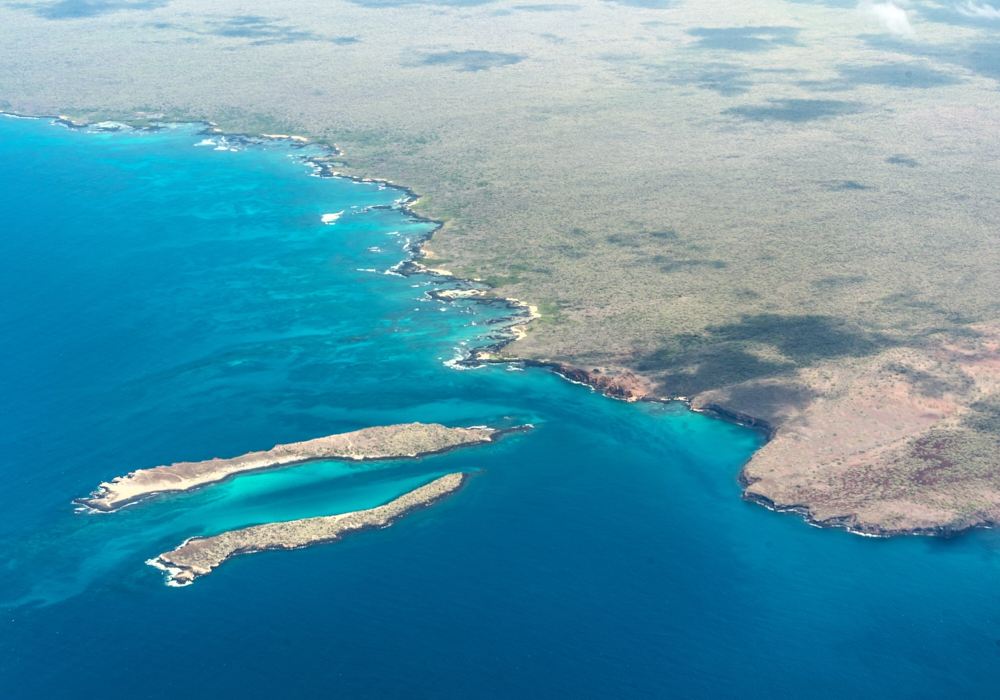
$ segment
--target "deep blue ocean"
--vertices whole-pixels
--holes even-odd
[[[393,206],[404,195],[395,189],[317,176],[290,144],[205,143],[193,125],[153,133],[74,131],[44,120],[0,120],[0,700],[82,697],[136,698],[990,698],[1000,697],[1000,532],[981,531],[955,539],[872,539],[819,529],[739,500],[738,470],[761,444],[760,434],[667,404],[615,402],[545,371],[497,366],[460,370],[445,363],[488,338],[508,309],[469,302],[441,303],[426,296],[442,279],[384,274],[407,256],[405,246],[431,229]],[[533,423],[536,429],[488,445],[414,461],[366,464],[318,463],[244,477],[190,494],[151,500],[109,515],[78,512],[71,503],[113,476],[169,462],[222,457],[357,428],[418,420],[458,426]],[[455,469],[479,472],[459,494],[392,525],[326,546],[237,557],[187,588],[169,588],[146,560],[193,537],[258,523],[370,508]],[[321,215],[344,211],[334,225],[321,224]]]

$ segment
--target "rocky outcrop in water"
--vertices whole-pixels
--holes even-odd
[[[457,491],[468,477],[466,473],[452,473],[439,478],[384,505],[369,509],[342,514],[260,525],[232,531],[206,538],[192,538],[173,551],[162,554],[147,563],[167,572],[169,585],[180,586],[189,584],[196,578],[207,574],[233,556],[270,550],[289,550],[335,541],[348,534],[374,528],[383,528],[416,509],[428,506]]]
[[[248,453],[231,459],[214,459],[197,462],[183,462],[136,471],[103,484],[88,498],[78,499],[77,503],[102,511],[113,511],[141,499],[160,493],[186,491],[226,480],[238,474],[293,465],[311,461],[334,459],[360,460],[412,458],[490,441],[502,432],[487,428],[451,428],[437,424],[411,423],[376,427],[289,444],[279,445],[269,450]]]
[[[614,376],[564,365],[560,365],[556,370],[560,374],[570,380],[586,384],[611,397],[629,401],[634,401],[644,397],[649,393],[650,389],[637,377],[632,372],[625,370]]]

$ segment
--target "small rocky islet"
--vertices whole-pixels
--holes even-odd
[[[110,512],[157,494],[187,491],[223,481],[240,474],[322,460],[379,460],[420,457],[461,447],[490,442],[506,431],[484,427],[453,428],[438,424],[414,423],[379,426],[293,443],[278,445],[269,450],[252,452],[229,459],[213,459],[195,462],[180,462],[148,469],[141,469],[103,483],[89,497],[77,499],[76,503],[99,511]]]
[[[187,491],[226,480],[240,474],[327,459],[356,460],[415,458],[461,447],[490,442],[507,432],[525,430],[531,426],[500,430],[486,427],[452,428],[437,424],[410,423],[375,427],[277,446],[269,450],[248,453],[235,458],[176,463],[133,472],[104,483],[89,497],[76,502],[98,511],[111,512],[156,494]],[[284,522],[265,523],[212,536],[190,538],[174,550],[150,559],[147,563],[167,572],[167,584],[176,587],[190,584],[196,577],[206,575],[232,556],[269,550],[294,549],[338,540],[349,533],[388,526],[413,510],[428,506],[458,490],[469,474],[457,471],[438,478],[383,505],[363,510]]]
[[[197,577],[206,575],[233,556],[272,550],[290,550],[339,540],[345,535],[369,529],[384,528],[416,509],[426,507],[457,491],[469,476],[468,472],[457,472],[440,477],[383,505],[374,508],[340,514],[264,524],[231,531],[207,538],[191,538],[174,550],[159,555],[146,563],[167,572],[167,584],[176,587],[188,585]]]

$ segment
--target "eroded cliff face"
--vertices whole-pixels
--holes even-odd
[[[691,407],[766,429],[772,439],[754,455],[741,474],[745,498],[774,509],[798,512],[816,524],[843,528],[863,534],[952,534],[972,527],[1000,523],[1000,335],[995,328],[979,326],[976,336],[960,341],[935,341],[918,348],[897,348],[863,360],[823,364],[784,378],[751,382],[699,394],[692,399]]]
[[[561,364],[554,370],[569,380],[588,385],[610,397],[629,401],[633,401],[646,397],[650,392],[650,388],[632,372],[624,370],[613,376],[596,371],[590,371]]]

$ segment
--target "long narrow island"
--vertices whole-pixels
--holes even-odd
[[[458,490],[470,475],[460,472],[445,475],[384,505],[365,510],[285,522],[269,523],[232,531],[211,537],[190,539],[176,549],[151,559],[147,563],[166,572],[168,585],[185,587],[196,578],[207,574],[233,556],[270,550],[289,550],[335,541],[352,532],[387,527],[396,520],[417,509],[428,506]]]
[[[252,452],[230,459],[214,459],[197,462],[182,462],[135,471],[102,484],[88,498],[76,499],[78,503],[100,511],[110,512],[155,494],[186,491],[226,480],[238,474],[293,465],[313,461],[334,459],[377,460],[418,457],[443,452],[454,448],[490,442],[505,432],[489,428],[451,428],[438,424],[411,423],[375,427],[294,443],[278,445],[269,450]]]

